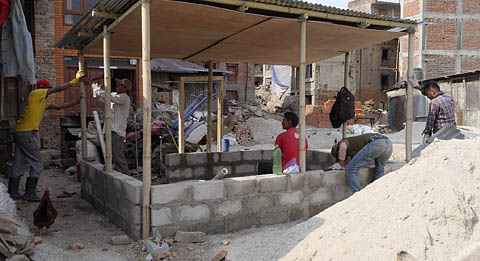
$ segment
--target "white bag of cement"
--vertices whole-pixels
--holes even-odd
[[[349,128],[349,132],[352,134],[357,134],[359,135],[369,133],[375,133],[375,132],[371,126],[365,125],[355,124],[350,127]]]
[[[87,149],[88,157],[93,157],[95,158],[95,162],[100,162],[100,157],[97,148],[93,143],[88,140],[87,141]],[[80,162],[82,158],[82,142],[83,141],[79,140],[75,142],[76,158],[77,162]]]

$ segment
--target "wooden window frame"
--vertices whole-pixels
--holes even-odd
[[[227,75],[227,78],[226,83],[229,84],[236,84],[238,83],[239,69],[239,64],[233,63],[227,63],[226,66],[227,71],[229,71],[228,68],[231,67],[236,67],[235,75],[235,79],[230,81],[228,76],[232,74]]]
[[[65,21],[65,15],[77,15],[84,16],[87,11],[88,7],[88,0],[79,0],[81,1],[80,6],[80,10],[78,11],[67,9],[67,0],[63,0],[62,20],[64,26],[72,26],[75,24],[67,24]]]

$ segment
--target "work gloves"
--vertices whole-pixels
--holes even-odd
[[[422,141],[423,144],[430,144],[431,142],[430,138],[432,137],[428,134],[426,133],[424,133]]]
[[[80,82],[81,78],[83,78],[85,76],[85,72],[80,70],[76,74],[76,78],[72,80],[69,82],[70,86],[74,86],[78,84]]]

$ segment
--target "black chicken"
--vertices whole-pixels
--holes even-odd
[[[34,222],[33,220],[34,225],[38,227],[40,235],[41,235],[41,229],[46,226],[47,232],[48,235],[48,228],[54,223],[55,219],[57,216],[57,212],[52,203],[50,199],[50,195],[49,190],[50,189],[46,188],[42,198],[37,209],[33,212]]]

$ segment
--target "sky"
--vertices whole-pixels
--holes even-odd
[[[305,0],[303,1],[320,4],[328,6],[331,6],[339,8],[346,9],[348,8],[348,2],[352,1],[350,0]],[[399,3],[399,1],[397,0],[381,0],[387,2],[392,2]]]

